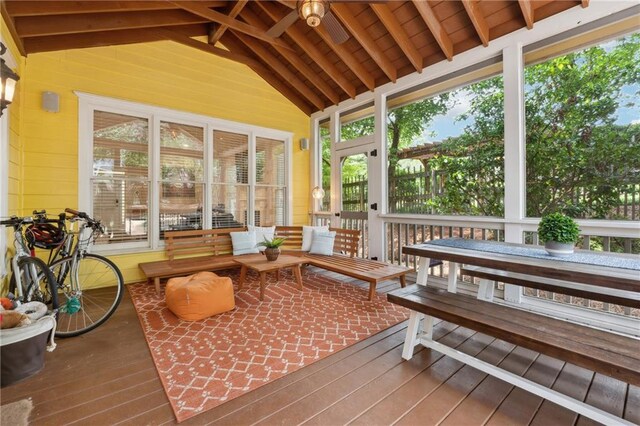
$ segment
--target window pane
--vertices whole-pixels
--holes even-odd
[[[104,244],[120,242],[146,241],[148,236],[148,183],[143,181],[137,181],[118,178],[97,178],[92,180],[93,210],[93,216],[101,220],[103,225],[107,226],[107,232],[96,241],[97,244]]]
[[[255,222],[256,226],[262,226],[285,225],[286,187],[269,187],[257,186],[255,192],[256,201],[255,204],[256,209],[255,216]]]
[[[270,139],[258,137],[256,139],[256,183],[259,184],[284,186],[286,178],[285,149],[284,141]]]
[[[329,124],[329,120],[320,124],[320,129],[321,157],[321,185],[325,192],[324,198],[322,199],[321,206],[322,211],[330,211],[331,189],[331,142]]]
[[[387,120],[389,199],[389,211],[396,213],[415,213],[453,215],[503,216],[504,181],[504,123],[503,106],[504,92],[502,76],[497,76],[389,110]]]
[[[560,211],[577,218],[640,220],[640,106],[638,99],[640,88],[640,34],[637,33],[525,67],[527,216],[538,217],[551,212]]]
[[[212,201],[213,209],[212,228],[218,228],[241,227],[247,224],[248,192],[248,185],[236,185],[214,184],[212,188]]]
[[[356,110],[344,112],[340,116],[340,131],[339,142],[346,141],[369,135],[373,135],[374,131],[374,108],[372,104],[369,104]]]
[[[204,128],[168,122],[160,122],[160,168],[161,174],[160,193],[160,233],[162,239],[165,231],[176,230],[202,229],[204,163]]]
[[[202,229],[203,196],[204,190],[204,184],[200,183],[166,182],[160,183],[160,230],[162,239],[165,231]]]
[[[148,119],[94,110],[92,199],[93,215],[108,228],[108,235],[100,238],[97,244],[148,240],[148,206],[149,202],[148,179],[148,152],[149,132]]]
[[[231,183],[248,184],[248,135],[244,135],[226,132],[215,130],[213,134],[213,183]]]

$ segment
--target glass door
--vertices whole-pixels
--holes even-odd
[[[368,155],[365,150],[364,152],[351,153],[340,157],[340,212],[336,215],[339,219],[339,227],[347,229],[361,230],[361,236],[360,245],[358,251],[358,256],[368,258],[368,212],[369,208],[368,199]]]

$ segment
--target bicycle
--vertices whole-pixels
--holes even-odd
[[[32,256],[24,235],[24,228],[33,224],[33,218],[12,216],[8,219],[0,221],[0,225],[13,227],[15,253],[11,260],[11,269],[12,273],[9,286],[9,292],[13,294],[17,302],[24,303],[35,301],[45,303],[50,311],[55,313],[58,308],[57,287],[57,282],[51,270],[43,260]]]
[[[88,252],[97,237],[104,234],[104,229],[99,220],[92,219],[86,213],[67,208],[57,219],[48,219],[45,211],[34,212],[36,218],[32,227],[26,229],[25,233],[30,245],[50,250],[49,267],[56,281],[60,303],[58,311],[56,337],[73,337],[94,329],[108,320],[117,308],[122,298],[124,289],[124,280],[118,267],[110,260],[105,257]],[[41,243],[43,231],[50,231],[51,227],[46,226],[54,223],[64,234],[64,239],[59,245],[53,246]],[[77,232],[68,231],[65,225],[65,221],[80,223]]]

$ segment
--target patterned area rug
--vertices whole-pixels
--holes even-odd
[[[408,318],[408,311],[386,301],[386,296],[378,294],[372,302],[367,300],[367,290],[308,271],[303,272],[304,291],[298,291],[291,273],[282,271],[278,283],[273,273],[268,275],[264,302],[259,301],[258,276],[250,273],[242,291],[238,292],[235,284],[236,309],[198,322],[181,321],[167,309],[163,297],[158,297],[152,285],[138,284],[128,286],[157,369],[178,421],[183,421],[299,369],[373,335]],[[238,271],[220,271],[219,275],[229,276],[237,284]]]

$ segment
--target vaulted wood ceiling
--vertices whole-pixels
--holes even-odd
[[[246,64],[303,111],[310,114],[411,73],[420,72],[429,65],[452,57],[481,44],[487,46],[492,40],[524,27],[532,28],[537,21],[579,5],[588,7],[588,0],[445,0],[381,1],[331,0],[331,10],[350,36],[346,42],[337,45],[323,24],[313,29],[298,18],[279,38],[268,35],[266,31],[296,8],[296,1],[148,1],[51,1],[3,0],[1,4],[3,16],[22,54],[71,49],[169,40]],[[192,38],[206,35],[208,43]]]

